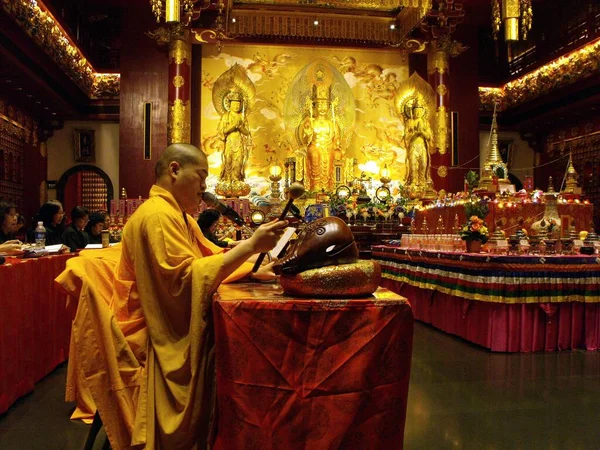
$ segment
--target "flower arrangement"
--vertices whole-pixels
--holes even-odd
[[[461,228],[460,233],[461,239],[467,241],[480,241],[483,243],[487,242],[489,234],[489,231],[484,221],[476,215],[472,215],[466,224]]]

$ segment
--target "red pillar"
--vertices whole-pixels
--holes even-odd
[[[449,54],[445,49],[440,47],[438,41],[433,41],[430,45],[428,56],[428,80],[435,92],[436,96],[436,109],[435,113],[436,123],[434,132],[435,140],[435,151],[431,156],[431,176],[436,190],[443,189],[447,191],[451,188],[448,176],[450,167],[452,163],[450,147],[450,119],[449,96],[448,81],[449,83]]]
[[[173,143],[191,143],[191,107],[190,103],[191,83],[191,69],[192,55],[189,29],[179,24],[171,28],[171,34],[169,46],[169,68],[168,77],[169,81],[168,96],[168,105],[167,140],[169,145]]]

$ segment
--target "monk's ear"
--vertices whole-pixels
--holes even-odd
[[[176,161],[171,161],[169,164],[168,169],[168,173],[171,178],[177,178],[178,175],[181,169],[181,168],[180,164]]]

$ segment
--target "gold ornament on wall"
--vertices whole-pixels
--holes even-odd
[[[176,88],[180,88],[181,87],[185,84],[185,80],[183,76],[179,75],[173,77],[172,83]]]
[[[167,138],[169,143],[189,142],[190,130],[190,115],[191,113],[189,104],[185,104],[181,99],[176,99],[173,104],[174,105],[169,106],[169,120],[167,124]]]

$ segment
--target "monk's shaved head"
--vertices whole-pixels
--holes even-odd
[[[202,162],[207,162],[207,158],[203,151],[190,144],[177,143],[167,147],[158,160],[155,167],[155,178],[157,180],[167,172],[171,162],[176,161],[182,167],[183,167],[189,164],[199,164]]]

